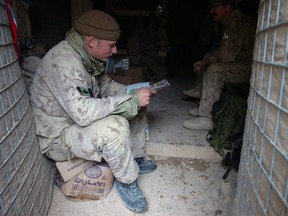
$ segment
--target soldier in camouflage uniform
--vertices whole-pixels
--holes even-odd
[[[237,10],[233,10],[234,7],[233,0],[211,0],[211,13],[213,16],[214,21],[221,22],[223,26],[223,33],[218,48],[206,54],[202,61],[197,61],[194,65],[194,72],[202,73],[202,83],[194,88],[186,92],[188,94],[192,97],[200,98],[199,108],[189,110],[189,114],[198,118],[185,121],[183,125],[185,128],[193,130],[202,129],[209,130],[213,128],[212,113],[212,106],[220,97],[221,92],[225,82],[232,83],[241,83],[248,82],[250,78],[256,27],[256,23],[253,19]]]
[[[117,53],[116,43],[120,35],[120,29],[118,23],[109,15],[96,9],[85,13],[77,19],[72,29],[67,32],[65,40],[53,47],[44,57],[36,71],[31,89],[31,102],[36,124],[36,132],[38,136],[42,153],[56,161],[63,161],[75,158],[82,158],[93,161],[101,161],[104,157],[115,177],[115,184],[121,198],[129,209],[135,212],[141,212],[147,210],[147,202],[137,183],[138,174],[145,173],[155,170],[157,165],[154,160],[144,160],[145,128],[146,113],[144,108],[150,103],[150,97],[157,92],[149,87],[141,88],[130,94],[126,93],[126,86],[115,82],[105,73],[105,64],[111,55]]]

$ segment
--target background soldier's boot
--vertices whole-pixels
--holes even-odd
[[[187,128],[185,129],[196,130],[209,130],[213,129],[213,123],[212,119],[205,117],[199,117],[194,119],[188,120],[187,120],[183,123],[183,127]]]
[[[201,97],[201,91],[198,89],[193,88],[193,89],[188,90],[184,90],[183,93],[184,95],[189,97],[196,98],[200,99]]]
[[[188,114],[192,116],[196,116],[195,117],[199,116],[199,109],[197,108],[193,108],[189,110]]]
[[[125,206],[130,210],[137,213],[143,212],[147,210],[148,208],[147,200],[146,199],[143,194],[142,190],[140,189],[138,185],[137,180],[129,184],[126,184],[122,183],[116,179],[115,178],[114,183],[116,190]]]

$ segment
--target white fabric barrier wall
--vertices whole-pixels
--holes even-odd
[[[288,0],[260,0],[256,38],[254,50],[254,60],[252,72],[250,94],[248,100],[248,106],[240,166],[238,176],[237,191],[234,206],[234,215],[267,215],[288,216],[288,117]]]
[[[0,0],[0,216],[11,216],[26,215],[32,216],[47,215],[48,209],[52,196],[54,176],[52,167],[52,163],[41,154],[35,132],[35,127],[32,110],[29,104],[29,98],[22,75],[14,45],[7,14],[5,9],[4,0]]]

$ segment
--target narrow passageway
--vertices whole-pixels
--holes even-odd
[[[152,100],[151,104],[148,108],[148,116],[150,131],[150,137],[149,141],[156,143],[175,144],[183,144],[199,146],[205,146],[209,144],[206,141],[206,137],[207,131],[194,131],[185,129],[182,125],[185,120],[193,118],[188,115],[188,110],[193,107],[197,107],[199,103],[199,100],[194,100],[183,95],[183,90],[190,89],[192,86],[192,79],[187,75],[182,75],[174,78],[168,79],[170,87],[158,92],[156,96]]]
[[[221,157],[209,145],[206,140],[207,131],[191,131],[182,127],[183,121],[192,117],[188,115],[188,111],[191,107],[197,105],[197,101],[186,100],[182,93],[183,89],[190,89],[190,79],[186,76],[169,79],[170,86],[153,97],[152,102],[148,109],[149,131],[149,139],[147,142],[147,153],[149,157],[157,160],[158,166],[157,170],[149,174],[139,176],[139,185],[143,190],[149,203],[149,208],[147,212],[140,215],[151,216],[183,216],[216,215],[229,215],[229,209],[231,209],[236,186],[237,174],[233,169],[226,180],[221,180],[226,168],[221,165]],[[66,198],[58,188],[54,185],[54,192],[52,201],[49,212],[49,216],[73,216],[79,215],[88,216],[92,215],[103,216],[130,216],[137,215],[125,208],[117,194],[113,188],[105,199],[96,201],[77,201]]]

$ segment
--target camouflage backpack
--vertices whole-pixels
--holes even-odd
[[[207,140],[210,144],[218,153],[224,157],[224,149],[228,150],[232,150],[234,148],[241,148],[245,122],[247,106],[247,99],[249,92],[249,83],[241,84],[233,84],[229,83],[224,86],[221,96],[219,100],[214,103],[212,111],[213,120],[214,124],[214,128],[208,132]]]

